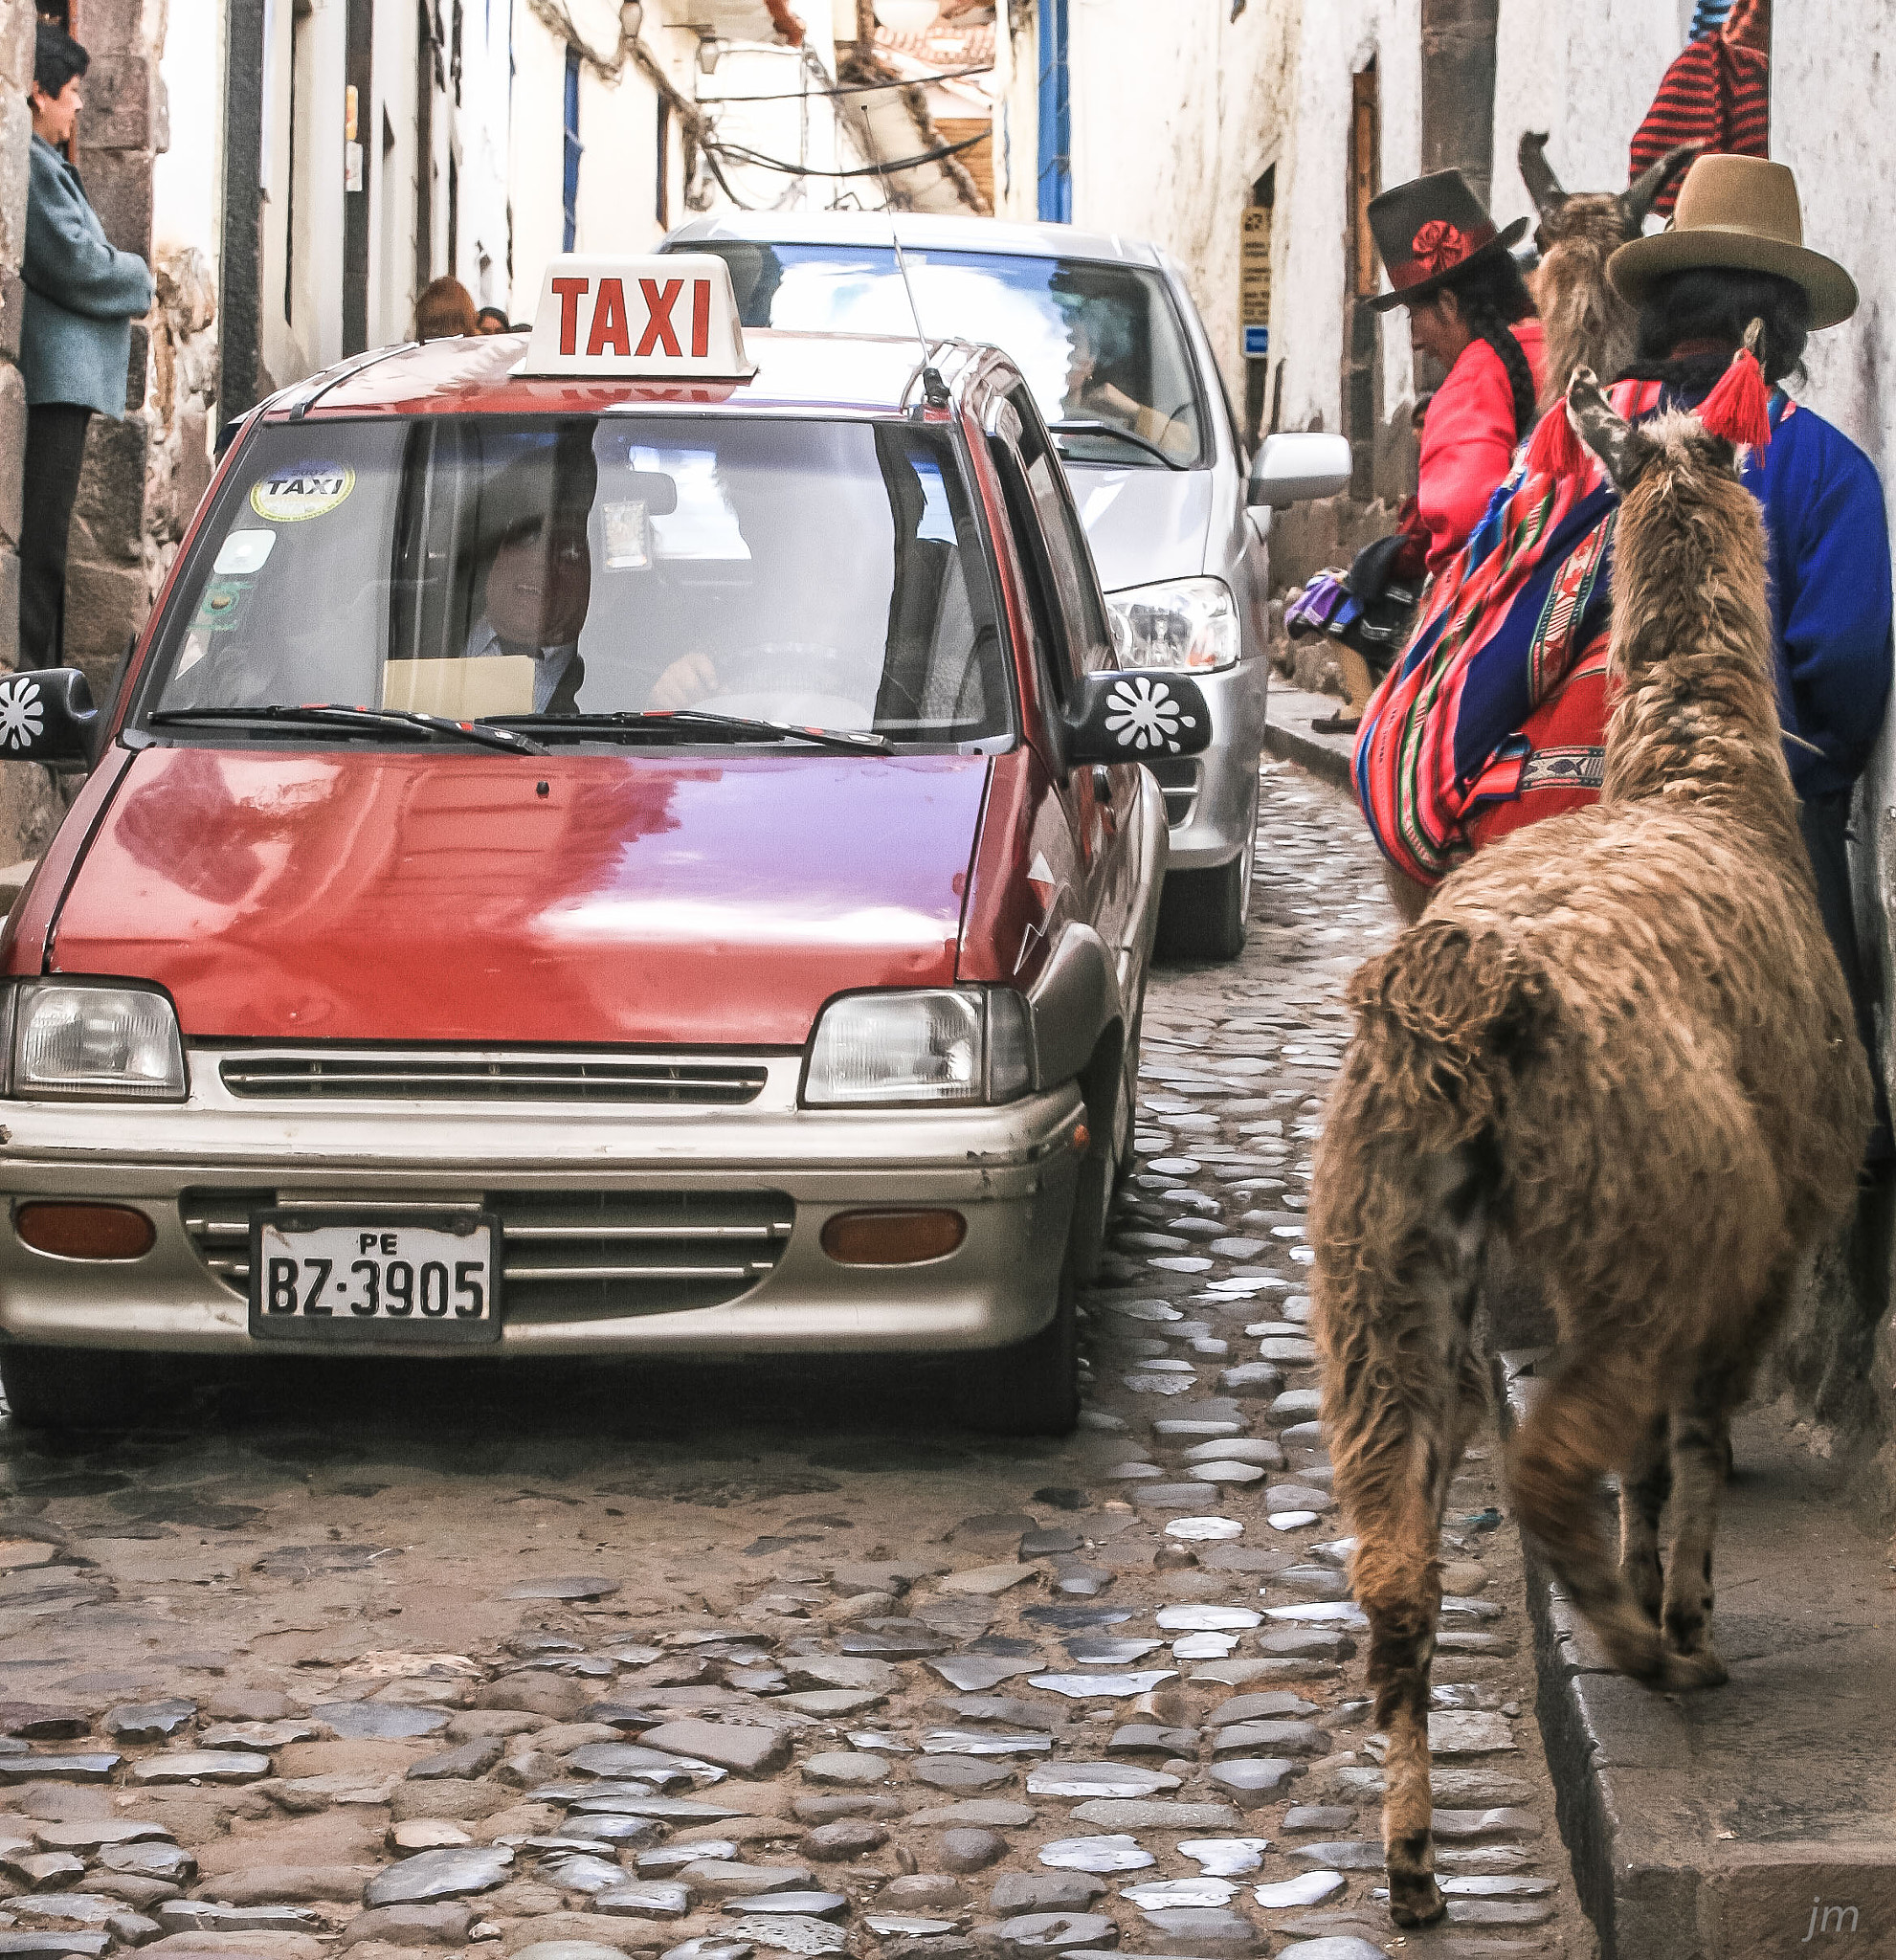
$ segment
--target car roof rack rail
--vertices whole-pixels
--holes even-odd
[[[299,421],[304,418],[309,411],[323,395],[370,366],[412,349],[421,344],[409,341],[371,350],[317,377],[314,385],[289,410],[289,419]]]

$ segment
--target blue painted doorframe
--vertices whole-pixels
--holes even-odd
[[[1069,0],[1042,0],[1038,12],[1039,42],[1037,215],[1042,222],[1072,222],[1071,126],[1068,22]]]
[[[581,60],[577,48],[569,46],[566,52],[563,108],[563,252],[572,252],[575,247],[580,167],[583,147],[579,133],[579,90]]]

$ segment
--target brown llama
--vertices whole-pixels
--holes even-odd
[[[1317,1335],[1325,1360],[1324,1414],[1339,1499],[1356,1538],[1351,1585],[1371,1628],[1368,1672],[1387,1743],[1384,1833],[1392,1914],[1399,1926],[1427,1925],[1444,1910],[1433,1871],[1428,1710],[1440,1588],[1439,1546],[1445,1498],[1486,1395],[1470,1328],[1487,1250],[1503,1250],[1543,1284],[1559,1321],[1558,1363],[1509,1448],[1506,1481],[1517,1517],[1617,1667],[1661,1690],[1714,1685],[1727,1678],[1710,1637],[1712,1546],[1729,1424],[1811,1252],[1846,1212],[1869,1123],[1869,1080],[1843,981],[1819,919],[1779,735],[1760,508],[1734,473],[1734,450],[1684,412],[1629,427],[1585,370],[1573,377],[1564,410],[1619,486],[1611,660],[1620,690],[1608,732],[1602,802],[1514,833],[1453,873],[1420,920],[1351,980],[1357,1025],[1328,1112],[1311,1204]],[[1618,1472],[1620,1549],[1615,1569],[1596,1514],[1601,1477]],[[1671,1543],[1662,1567],[1658,1521],[1670,1491]]]
[[[1699,145],[1680,145],[1656,161],[1621,192],[1565,192],[1546,158],[1547,134],[1528,132],[1520,140],[1517,156],[1520,172],[1539,214],[1535,239],[1543,257],[1528,280],[1545,337],[1547,380],[1543,406],[1556,398],[1566,378],[1584,366],[1609,377],[1617,376],[1634,357],[1636,312],[1613,288],[1606,275],[1606,261],[1620,245],[1637,237],[1667,183],[1698,155]]]

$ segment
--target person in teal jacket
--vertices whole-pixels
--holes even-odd
[[[41,20],[36,28],[26,236],[22,274],[24,289],[20,362],[29,409],[24,473],[25,509],[20,545],[19,665],[52,667],[61,660],[68,535],[89,419],[96,412],[117,417],[125,413],[132,322],[150,310],[154,282],[144,258],[112,247],[62,146],[70,143],[82,103],[78,84],[90,64],[85,49],[56,27]]]

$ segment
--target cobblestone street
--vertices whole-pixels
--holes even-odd
[[[584,1960],[680,1949],[683,1960],[842,1953],[946,1960],[1064,1949],[1197,1956],[1589,1955],[1540,1751],[1519,1548],[1495,1486],[1499,1443],[1483,1437],[1452,1498],[1433,1747],[1447,1926],[1400,1939],[1380,1901],[1379,1771],[1317,1413],[1302,1218],[1322,1099],[1347,1033],[1342,982],[1393,930],[1373,854],[1346,797],[1285,765],[1266,764],[1251,947],[1230,967],[1161,971],[1147,1000],[1138,1168],[1085,1321],[1092,1386],[1081,1431],[1064,1445],[987,1442],[946,1426],[929,1371],[907,1365],[540,1370],[281,1363],[180,1388],[173,1420],[65,1455],[1,1432],[0,1954],[227,1951],[310,1960],[345,1946],[364,1960],[417,1949]]]

